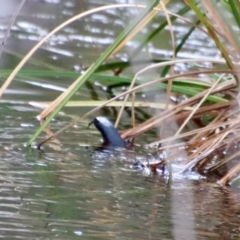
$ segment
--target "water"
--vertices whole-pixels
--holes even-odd
[[[40,124],[35,117],[40,113],[39,109],[29,104],[30,101],[45,101],[53,99],[73,81],[65,78],[51,77],[29,78],[17,76],[4,95],[0,107],[1,116],[0,127],[0,238],[7,239],[170,239],[238,239],[240,219],[238,189],[223,188],[194,173],[179,174],[179,164],[173,165],[173,178],[170,182],[168,177],[159,175],[147,177],[129,168],[132,159],[126,159],[121,155],[110,155],[92,154],[92,150],[84,146],[100,145],[100,135],[94,128],[89,129],[85,128],[90,119],[71,128],[50,142],[43,148],[43,152],[25,148],[24,144]],[[135,10],[127,11],[122,9],[92,16],[70,26],[55,36],[36,53],[25,69],[55,69],[78,70],[90,64],[130,19]],[[64,20],[76,13],[93,7],[100,6],[102,2],[89,1],[88,5],[80,1],[66,1],[54,0],[44,1],[28,0],[24,6],[13,27],[0,62],[2,70],[12,68],[27,51],[47,32]],[[69,109],[64,108],[63,115],[58,115],[51,125],[51,131],[57,130],[72,120],[72,116],[79,116],[88,110],[88,108]],[[18,1],[7,0],[5,11],[1,10],[1,37],[4,32]],[[99,112],[99,115],[106,115],[113,120],[116,116],[113,109]],[[194,44],[203,44],[206,39],[201,35],[195,34]],[[81,99],[90,99],[86,86],[78,95]],[[126,117],[120,126],[121,130],[129,126],[130,118]],[[92,85],[99,98],[105,93],[96,85]],[[115,60],[126,56],[127,48],[121,54],[116,55]],[[157,50],[155,55],[170,54],[165,50]],[[216,56],[217,52],[204,51],[208,57]],[[204,45],[206,50],[212,49],[210,42]],[[39,137],[38,141],[45,139],[45,133]],[[131,72],[137,71],[137,67],[126,71]],[[192,55],[187,50],[185,56]],[[165,41],[164,47],[171,44]],[[117,19],[114,26],[112,19]],[[188,44],[189,50],[194,45]],[[155,137],[150,135],[147,140]],[[104,1],[102,3],[113,3]]]

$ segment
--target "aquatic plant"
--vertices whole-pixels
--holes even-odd
[[[240,170],[240,164],[238,160],[240,140],[238,136],[239,126],[239,104],[238,99],[240,43],[235,33],[235,27],[239,30],[240,22],[239,16],[240,4],[229,1],[202,1],[184,0],[185,4],[176,14],[166,9],[168,1],[150,1],[148,6],[126,4],[106,6],[77,15],[55,29],[45,37],[33,48],[12,72],[0,92],[0,96],[16,74],[26,74],[36,75],[40,73],[21,70],[22,67],[37,49],[51,36],[64,27],[77,19],[99,11],[117,7],[138,7],[142,12],[123,31],[98,59],[84,72],[80,75],[72,85],[46,108],[39,116],[45,120],[29,141],[28,145],[32,144],[39,135],[65,105],[86,106],[97,106],[80,118],[82,119],[91,116],[105,106],[121,106],[118,115],[115,126],[119,123],[126,107],[131,108],[132,128],[123,132],[122,137],[126,139],[135,138],[149,131],[157,129],[159,137],[153,142],[145,143],[149,146],[159,146],[158,151],[167,151],[168,155],[167,162],[180,157],[184,158],[185,167],[183,171],[194,169],[202,174],[209,176],[217,175],[220,184],[225,184],[237,177]],[[117,53],[129,41],[137,36],[158,14],[164,14],[166,20],[144,38],[139,41],[139,46],[130,54],[129,59],[136,57],[140,48],[146,47],[152,39],[158,38],[158,34],[162,31],[168,29],[170,34],[172,46],[172,58],[158,59],[151,59],[151,61],[107,63],[106,60],[112,55]],[[194,31],[200,31],[208,36],[209,40],[214,42],[224,60],[218,60],[202,58],[187,59],[177,57]],[[83,84],[97,77],[109,89],[118,86],[124,86],[128,89],[105,102],[101,101],[71,102],[70,99]],[[183,21],[189,25],[189,29],[180,42],[176,43],[173,26],[176,20]],[[136,113],[144,108],[152,108],[157,109],[158,113],[139,124],[136,120]],[[132,64],[141,64],[142,68],[134,77],[130,76],[126,77],[121,75],[122,71]],[[146,103],[140,96],[144,93],[158,98],[165,90],[165,98],[158,101],[151,100]],[[48,137],[42,144],[79,120],[79,118],[69,125]],[[195,13],[191,19],[183,16],[188,12]],[[58,73],[70,77],[75,74],[58,71]],[[105,71],[114,69],[114,76],[110,76]],[[49,70],[43,74],[53,74],[55,72]],[[184,72],[180,68],[181,64],[185,64]],[[155,78],[148,73],[155,73]],[[7,75],[7,71],[1,73]],[[124,98],[123,102],[118,100]]]

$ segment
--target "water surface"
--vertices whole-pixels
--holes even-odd
[[[50,39],[33,57],[24,69],[55,69],[56,76],[34,78],[17,76],[1,100],[0,110],[1,114],[0,129],[1,138],[0,145],[0,237],[4,239],[171,239],[238,239],[240,220],[238,189],[224,188],[194,173],[179,174],[180,166],[176,162],[173,166],[173,177],[170,181],[168,176],[156,175],[147,177],[138,172],[131,170],[128,166],[135,160],[120,154],[111,155],[95,154],[85,146],[100,145],[100,135],[93,127],[87,130],[87,121],[69,129],[44,147],[42,152],[32,149],[28,149],[23,146],[39,125],[36,116],[42,111],[28,103],[34,101],[51,101],[74,80],[57,77],[58,69],[73,70],[78,71],[92,63],[137,12],[136,9],[117,9],[90,16],[69,26]],[[46,1],[28,0],[25,4],[12,28],[0,61],[1,69],[12,69],[36,42],[61,22],[78,13],[100,5],[114,3],[118,1],[91,1],[85,2],[74,0],[64,1],[58,0]],[[213,49],[213,44],[196,32],[182,54],[187,57],[192,56],[216,57],[218,52]],[[64,115],[58,115],[51,124],[51,131],[56,131],[76,117],[86,112],[89,108],[63,109]],[[100,86],[94,84],[85,87],[77,95],[76,99],[108,98]],[[168,32],[161,42],[154,40],[150,48],[155,57],[170,56],[170,45]],[[16,8],[18,1],[6,0],[6,11],[0,11],[1,37],[3,37],[12,14]],[[133,41],[110,61],[127,58],[129,49],[133,48],[137,43]],[[113,120],[117,116],[114,109],[103,109],[98,115],[106,115]],[[118,128],[122,129],[128,127],[130,121],[129,114],[125,112],[125,119]],[[179,39],[186,30],[180,21],[176,33]],[[132,74],[137,71],[138,66],[127,70],[124,74]],[[144,140],[150,141],[155,135],[148,135]],[[44,139],[47,134],[42,134],[38,140]],[[92,88],[97,95],[89,94]],[[145,144],[140,140],[137,144]],[[6,78],[1,78],[2,84]],[[201,49],[196,46],[201,45]]]

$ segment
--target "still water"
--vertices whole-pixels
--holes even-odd
[[[42,152],[25,148],[24,144],[39,126],[36,116],[42,111],[29,103],[33,101],[51,101],[74,80],[57,77],[57,69],[79,71],[93,62],[97,57],[138,11],[134,9],[118,9],[92,15],[67,27],[49,40],[33,57],[25,67],[27,69],[55,69],[56,77],[45,77],[34,78],[17,76],[2,98],[0,108],[1,115],[0,128],[0,238],[7,239],[161,239],[240,239],[240,203],[237,189],[223,188],[194,173],[179,174],[179,164],[173,165],[173,177],[171,181],[165,176],[153,176],[147,177],[129,168],[129,164],[135,160],[120,154],[103,155],[92,153],[91,145],[100,145],[100,134],[93,128],[87,130],[87,121],[76,125],[45,146]],[[47,33],[60,23],[77,13],[105,4],[133,2],[131,1],[118,1],[42,0],[44,1],[28,0],[20,11],[5,45],[0,61],[1,69],[12,69],[26,53]],[[213,43],[207,41],[197,32],[186,46],[186,52],[182,53],[185,57],[190,56],[218,57],[218,53],[213,48]],[[90,109],[86,108],[71,109],[67,108],[55,118],[49,130],[56,131],[71,121],[73,117],[79,116]],[[5,0],[5,8],[0,8],[0,34],[3,39],[13,13],[19,4],[18,0]],[[107,98],[97,83],[80,90],[76,98],[88,99],[94,96],[98,99]],[[166,35],[164,42],[153,42],[149,49],[156,56],[171,56],[168,50],[171,45]],[[126,59],[128,52],[136,43],[134,41],[112,60]],[[107,115],[113,121],[116,115],[114,110],[103,110],[98,115]],[[180,22],[176,34],[179,39],[184,32],[184,26]],[[130,118],[126,117],[120,126],[121,130],[129,126]],[[137,69],[132,68],[124,74],[134,73]],[[196,50],[197,46],[204,43],[204,48]],[[93,88],[98,96],[89,94]],[[44,139],[46,135],[42,134],[38,140]],[[174,7],[182,7],[178,1]],[[5,82],[3,76],[0,82]]]

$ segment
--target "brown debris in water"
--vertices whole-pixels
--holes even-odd
[[[189,130],[189,128],[186,124],[182,132],[177,135],[168,136],[149,144],[151,146],[163,145],[160,149],[168,151],[168,157],[167,162],[183,156],[185,165],[183,172],[187,170],[193,170],[198,172],[203,175],[210,176],[217,176],[219,184],[226,185],[240,172],[240,164],[238,160],[240,153],[240,120],[239,109],[237,101],[233,99],[228,101],[228,102],[205,105],[197,109],[189,121],[198,123],[199,128]],[[177,123],[181,126],[189,115],[189,111],[184,109],[187,107],[194,107],[199,100],[200,96],[195,96],[179,104],[173,109],[166,110],[127,131],[122,133],[122,138],[134,138],[151,130],[156,129],[163,129],[165,134],[171,123]],[[201,120],[205,115],[210,116],[214,119],[206,124],[202,124]],[[184,149],[179,149],[179,145],[184,146]],[[233,86],[227,89],[230,90]]]

